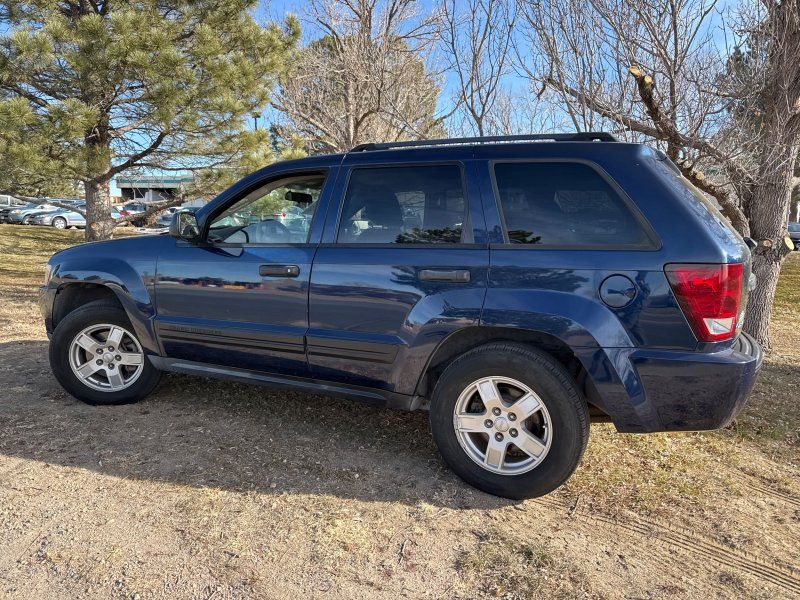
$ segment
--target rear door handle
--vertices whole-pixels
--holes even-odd
[[[423,269],[419,271],[419,279],[423,281],[431,281],[454,282],[466,283],[470,281],[470,271],[466,269]]]
[[[259,272],[260,276],[269,277],[286,277],[291,278],[298,277],[300,273],[300,269],[298,265],[275,264],[264,264],[259,266]]]

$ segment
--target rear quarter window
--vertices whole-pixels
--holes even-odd
[[[651,241],[640,221],[635,217],[630,208],[608,181],[589,165],[576,162],[543,161],[533,162],[495,163],[494,168],[496,191],[509,244],[572,247],[633,247],[652,246]]]

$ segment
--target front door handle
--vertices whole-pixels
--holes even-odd
[[[470,280],[470,271],[466,269],[423,269],[419,271],[419,279],[423,281],[434,281],[449,282],[468,283]]]
[[[259,266],[259,272],[260,276],[269,277],[286,277],[291,278],[298,277],[300,273],[300,269],[298,265],[275,264],[264,264]]]

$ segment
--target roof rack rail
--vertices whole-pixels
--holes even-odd
[[[579,132],[575,133],[565,133],[543,134],[469,137],[451,138],[411,141],[372,143],[360,144],[352,148],[349,152],[356,152],[402,148],[424,147],[454,145],[484,144],[534,141],[585,142],[599,141],[604,142],[618,142],[617,138],[606,132]]]

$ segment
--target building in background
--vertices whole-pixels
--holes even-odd
[[[119,198],[119,202],[126,202],[130,200],[139,200],[145,202],[157,202],[170,200],[179,195],[181,191],[193,183],[195,178],[191,175],[175,176],[164,176],[155,175],[151,176],[123,177],[116,177],[112,183],[111,196]]]

